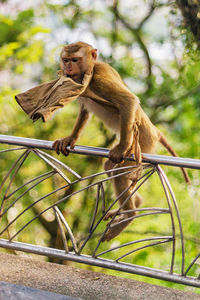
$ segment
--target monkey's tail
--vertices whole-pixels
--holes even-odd
[[[169,144],[166,138],[161,134],[160,133],[160,137],[159,142],[167,149],[169,153],[176,157],[178,157],[178,156],[171,146]],[[190,184],[191,182],[187,172],[184,168],[181,167],[181,170],[182,172],[186,183]]]

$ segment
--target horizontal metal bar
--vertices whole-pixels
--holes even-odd
[[[200,160],[198,159],[185,158],[165,156],[166,155],[155,155],[151,154],[143,153],[143,162],[155,164],[168,165],[170,166],[181,167],[196,169],[200,169]],[[44,149],[53,150],[52,146],[53,142],[51,141],[34,139],[4,135],[0,135],[0,143],[7,144],[37,148]],[[72,150],[68,145],[67,150],[71,153],[97,156],[108,157],[109,149],[97,147],[81,146],[76,145]],[[135,160],[132,158],[123,158],[129,160]]]
[[[28,138],[13,136],[4,135],[0,135],[0,143],[14,145],[22,146],[22,145],[27,147],[36,148],[40,148],[45,149],[52,150],[52,143],[51,141],[41,140],[36,139]]]
[[[193,277],[185,277],[180,275],[168,273],[168,272],[135,265],[127,264],[120,262],[120,263],[105,259],[99,258],[94,258],[89,256],[83,255],[77,255],[73,253],[67,253],[63,250],[39,246],[17,242],[10,242],[4,239],[0,239],[0,247],[10,249],[32,253],[40,255],[44,255],[49,257],[53,257],[61,259],[100,267],[121,271],[130,273],[149,277],[164,280],[173,282],[185,285],[188,285],[196,287],[200,287],[200,280]]]

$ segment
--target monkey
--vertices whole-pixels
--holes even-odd
[[[87,87],[84,91],[78,98],[80,109],[76,122],[69,136],[57,140],[52,144],[57,154],[63,153],[66,157],[69,153],[66,148],[68,146],[73,149],[76,142],[90,117],[91,113],[95,114],[105,125],[119,135],[119,142],[109,152],[108,160],[105,162],[104,167],[106,171],[123,166],[130,166],[141,163],[141,153],[155,153],[156,143],[160,142],[173,156],[178,156],[172,148],[163,134],[155,127],[141,107],[139,98],[133,93],[129,89],[122,79],[118,72],[108,64],[97,60],[97,50],[87,43],[81,42],[76,42],[63,47],[60,56],[60,75],[68,77],[77,83],[81,83],[85,74],[91,75],[91,79]],[[136,214],[134,210],[140,206],[142,201],[138,194],[131,195],[131,190],[127,190],[119,199],[119,203],[122,212],[121,215],[114,220],[114,226],[109,227],[102,241],[108,241],[119,235],[130,222],[131,217]],[[125,189],[131,185],[131,179],[127,176],[119,176],[112,179],[116,196],[119,196]],[[133,152],[133,148],[135,151],[135,156],[136,162],[123,160],[124,157],[129,155]],[[113,209],[105,217],[105,221],[112,217],[117,213]],[[186,182],[190,181],[187,173],[182,167],[182,171]],[[121,172],[116,170],[115,175]],[[136,136],[138,142],[136,144]]]

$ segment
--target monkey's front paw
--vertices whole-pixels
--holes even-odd
[[[118,163],[122,162],[123,158],[124,154],[125,156],[125,151],[123,151],[120,146],[121,145],[118,145],[116,146],[112,149],[109,151],[109,159],[114,163]]]
[[[62,139],[60,139],[55,141],[52,146],[55,150],[58,155],[60,154],[60,152],[66,156],[70,155],[69,154],[69,152],[67,150],[67,146],[71,146],[69,147],[73,149],[74,147],[74,145],[76,141],[73,137],[70,136]]]

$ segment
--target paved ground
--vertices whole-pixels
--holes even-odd
[[[26,300],[32,300],[31,296],[35,293],[42,293],[35,296],[35,299],[45,300],[54,300],[54,298],[47,298],[56,296],[53,293],[61,294],[55,299],[61,300],[70,299],[71,296],[79,299],[94,300],[116,300],[120,299],[127,300],[131,299],[138,300],[200,300],[200,295],[192,293],[171,289],[136,281],[134,280],[121,278],[79,269],[75,269],[68,266],[55,264],[51,263],[41,262],[34,259],[24,258],[9,254],[0,253],[0,281],[5,282],[0,284],[0,299],[3,300]],[[16,285],[7,285],[8,290],[14,293],[14,297],[6,298],[6,286],[5,281]],[[42,290],[40,291],[24,288],[27,287]],[[48,291],[52,293],[44,295],[43,291]],[[68,297],[60,298],[62,294]]]

